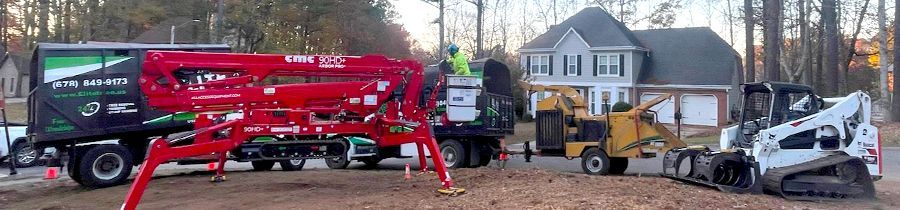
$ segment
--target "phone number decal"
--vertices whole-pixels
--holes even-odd
[[[106,86],[120,86],[129,84],[127,78],[107,78],[105,79],[86,79],[81,81],[73,80],[64,80],[56,81],[51,84],[54,89],[75,88],[83,87]]]

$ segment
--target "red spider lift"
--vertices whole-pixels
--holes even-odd
[[[148,51],[139,82],[142,90],[148,98],[150,106],[165,111],[198,113],[194,133],[177,137],[159,138],[150,142],[148,152],[121,209],[134,209],[139,203],[142,195],[156,167],[173,159],[212,154],[218,158],[218,167],[211,181],[225,181],[224,166],[227,154],[244,153],[268,160],[331,158],[346,156],[348,148],[347,137],[358,137],[374,140],[378,147],[395,146],[406,143],[415,143],[419,149],[419,161],[424,171],[426,166],[424,149],[428,149],[442,185],[438,192],[450,194],[463,193],[463,189],[455,188],[427,123],[430,113],[436,106],[437,90],[422,100],[424,73],[422,64],[412,60],[393,60],[380,55],[354,56],[251,54]],[[284,140],[258,146],[258,153],[242,151],[241,147],[257,137],[277,137]],[[441,86],[444,79],[442,75],[435,84]],[[216,78],[210,81],[201,81],[205,78]]]

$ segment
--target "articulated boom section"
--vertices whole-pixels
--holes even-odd
[[[140,80],[142,91],[147,95],[150,105],[158,109],[174,112],[198,112],[194,134],[170,139],[159,138],[151,142],[147,156],[126,198],[123,209],[135,209],[154,170],[159,164],[178,158],[215,154],[219,163],[213,181],[224,181],[224,166],[227,152],[240,151],[239,147],[257,137],[270,137],[293,140],[278,141],[278,148],[290,148],[279,152],[266,151],[264,147],[255,154],[241,154],[269,160],[280,160],[347,157],[348,143],[344,137],[359,137],[373,140],[379,147],[413,143],[418,144],[420,164],[425,171],[424,149],[428,149],[442,183],[442,192],[457,192],[443,162],[435,140],[429,131],[427,117],[436,105],[436,92],[432,93],[423,107],[418,104],[424,80],[423,66],[415,61],[389,59],[383,56],[361,56],[280,55],[148,51]],[[442,85],[443,77],[439,77],[436,86]]]

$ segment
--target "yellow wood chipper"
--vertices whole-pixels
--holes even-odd
[[[559,156],[571,159],[581,157],[584,172],[592,175],[623,174],[628,165],[628,158],[651,158],[656,156],[658,152],[664,152],[673,149],[687,146],[671,132],[657,121],[656,113],[649,108],[668,99],[670,95],[666,94],[624,112],[611,112],[601,115],[593,115],[589,114],[584,98],[573,88],[566,86],[555,86],[535,85],[520,81],[521,86],[528,91],[529,95],[538,92],[550,93],[549,97],[542,99],[537,103],[535,116],[536,134],[536,154],[543,156]],[[608,96],[604,96],[604,101],[608,100]],[[530,154],[530,150],[525,153]]]

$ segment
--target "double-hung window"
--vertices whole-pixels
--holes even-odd
[[[567,63],[565,67],[567,72],[566,76],[567,75],[572,76],[576,76],[579,74],[578,71],[579,66],[577,65],[579,64],[577,55],[565,55],[567,56],[566,63]]]
[[[609,55],[597,55],[597,76],[620,76],[619,71],[621,70],[620,63],[620,59],[619,55],[615,54]]]
[[[531,60],[530,61],[530,70],[532,75],[549,75],[549,70],[550,66],[549,55],[537,55],[533,56],[530,56]]]

